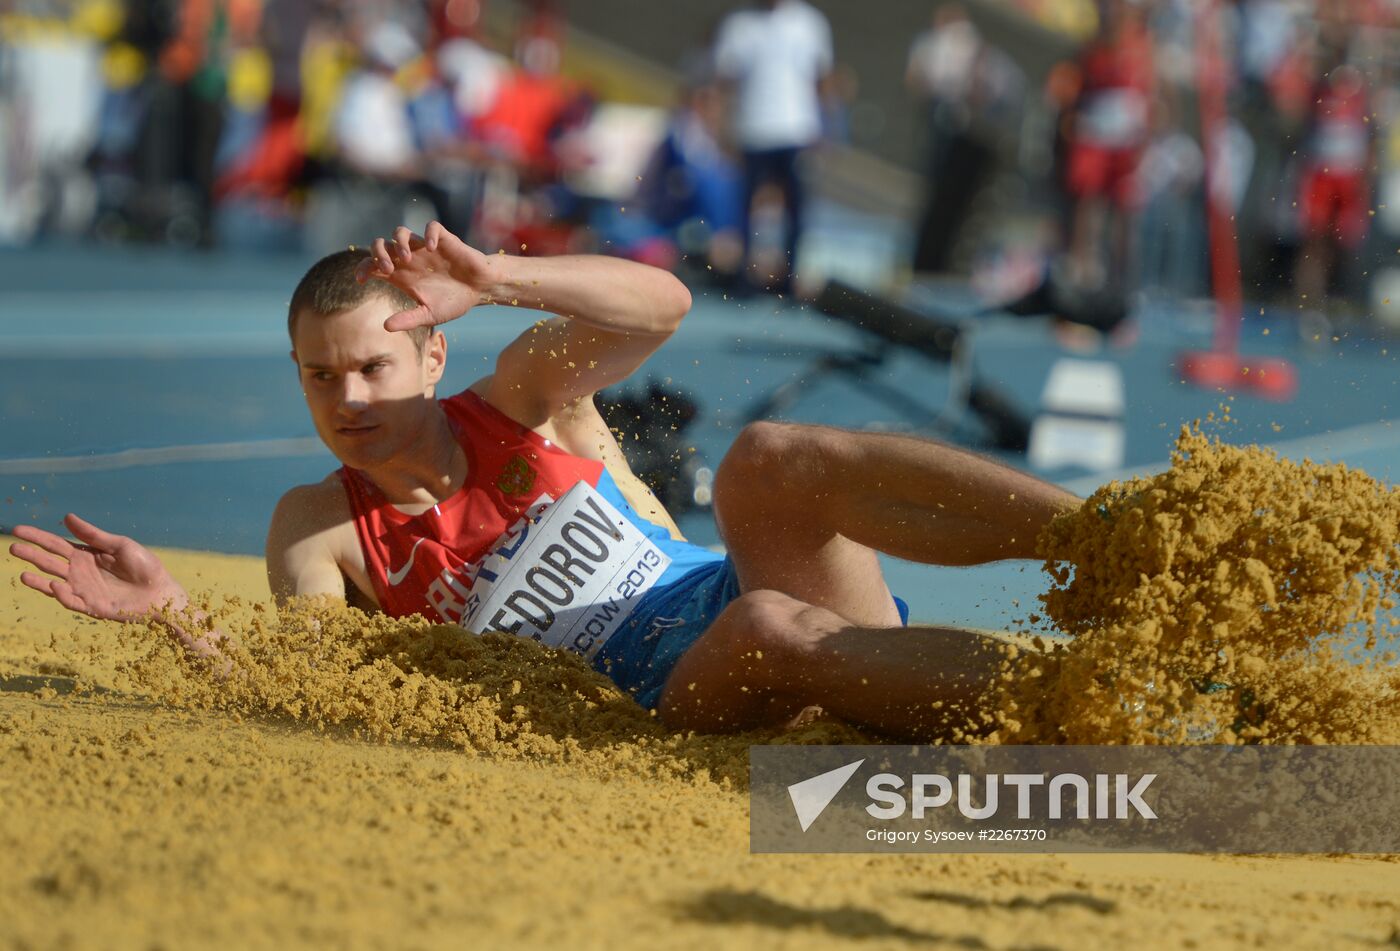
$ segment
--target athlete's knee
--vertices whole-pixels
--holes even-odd
[[[779,688],[783,659],[801,611],[806,605],[779,592],[763,590],[744,593],[728,605],[693,648],[682,657],[663,691],[658,712],[671,727],[718,732],[780,722],[801,706],[780,703],[784,692]]]
[[[788,633],[797,615],[806,604],[775,590],[755,590],[743,594],[730,603],[720,615],[713,627],[713,632],[722,638],[729,654],[735,656],[763,649],[776,649]]]
[[[720,473],[730,472],[734,474],[749,473],[777,465],[783,456],[785,449],[790,447],[797,437],[793,431],[802,428],[793,424],[759,421],[746,425],[736,438],[721,463]]]
[[[716,509],[736,510],[757,505],[770,508],[790,494],[794,486],[814,471],[814,464],[835,431],[816,426],[760,421],[748,425],[739,434],[721,464],[715,478],[714,497]]]
[[[721,615],[712,632],[718,639],[734,670],[756,686],[772,686],[791,666],[795,658],[801,654],[804,637],[803,615],[812,609],[811,605],[777,591],[769,590],[756,590],[745,593],[729,605]]]

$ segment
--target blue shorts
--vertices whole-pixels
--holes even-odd
[[[633,696],[646,709],[656,709],[666,681],[677,662],[727,606],[741,595],[737,574],[731,559],[726,557],[696,568],[670,584],[656,588],[644,595],[621,628],[610,638],[593,660],[593,666]],[[902,600],[895,597],[901,624],[908,624],[908,607]]]

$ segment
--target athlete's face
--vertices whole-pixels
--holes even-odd
[[[357,469],[372,469],[390,462],[419,445],[430,423],[434,388],[444,370],[446,346],[441,333],[434,333],[421,354],[407,333],[385,331],[383,321],[397,309],[390,301],[374,297],[352,310],[327,317],[304,315],[297,321],[292,356],[299,369],[300,380],[310,413],[320,437],[342,463]]]

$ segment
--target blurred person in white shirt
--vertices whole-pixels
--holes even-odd
[[[421,54],[417,41],[405,27],[390,20],[373,25],[366,37],[362,51],[366,64],[347,81],[335,121],[335,132],[341,158],[352,171],[375,177],[412,178],[418,173],[413,164],[417,154],[406,95],[394,78],[399,70]]]
[[[765,185],[776,186],[783,194],[785,225],[785,273],[774,275],[772,288],[781,294],[790,291],[804,219],[805,193],[798,164],[802,152],[819,141],[822,134],[821,86],[833,68],[833,48],[830,26],[824,15],[803,0],[762,0],[750,8],[733,13],[721,24],[715,51],[716,71],[731,87],[733,99],[733,132],[744,158],[745,182],[742,228],[747,262],[753,237],[751,213],[755,193]]]

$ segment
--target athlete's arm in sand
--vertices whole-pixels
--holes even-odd
[[[327,532],[317,516],[321,506],[317,503],[315,486],[298,486],[288,491],[279,501],[270,522],[265,548],[266,571],[271,592],[279,604],[287,598],[325,595],[344,599],[346,592],[344,578],[328,541]]]
[[[401,227],[390,242],[379,238],[360,276],[390,281],[420,302],[420,307],[393,315],[384,324],[389,331],[441,324],[461,316],[478,304],[498,303],[541,310],[561,316],[541,322],[507,347],[498,358],[495,374],[486,382],[488,402],[532,428],[560,415],[580,399],[629,377],[677,328],[692,303],[688,289],[669,272],[638,263],[596,255],[537,258],[482,254],[434,221],[420,237]]]
[[[269,588],[279,608],[290,599],[323,596],[342,600],[364,610],[374,610],[377,604],[368,574],[365,570],[351,515],[339,479],[333,476],[319,483],[297,486],[286,492],[278,503],[270,522],[265,548],[265,561]]]
[[[11,554],[44,572],[21,572],[21,583],[56,600],[61,606],[95,619],[128,622],[156,619],[164,623],[173,637],[193,655],[207,657],[219,655],[218,644],[224,636],[217,630],[194,636],[179,619],[183,618],[191,628],[197,628],[202,616],[188,613],[189,595],[152,552],[130,538],[109,533],[70,513],[63,522],[77,540],[76,544],[53,533],[28,525],[16,526],[14,536],[21,540],[10,547]]]

